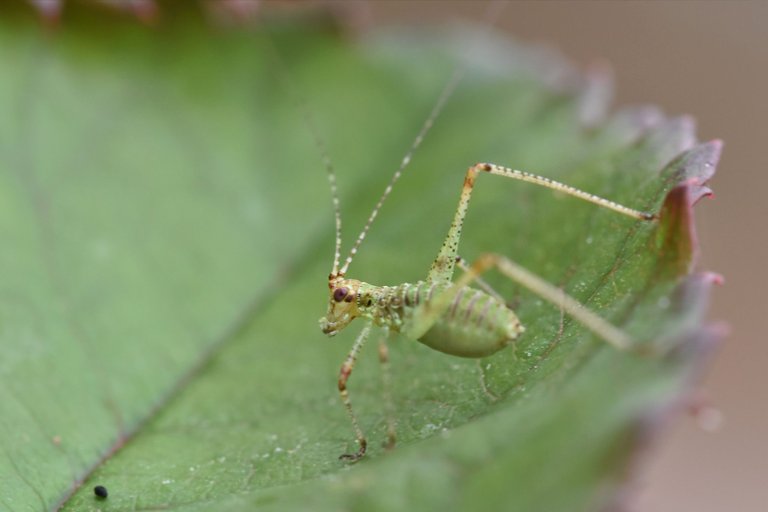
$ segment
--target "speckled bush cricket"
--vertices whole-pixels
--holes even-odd
[[[347,270],[379,209],[401,173],[396,173],[377,204],[340,269],[341,224],[334,175],[329,173],[336,211],[336,245],[333,267],[328,279],[330,297],[327,314],[319,320],[322,332],[332,337],[357,317],[365,318],[366,322],[341,368],[338,381],[340,395],[351,420],[359,448],[355,454],[344,454],[339,458],[354,462],[366,454],[367,442],[351,405],[347,389],[347,383],[358,355],[374,325],[383,328],[379,352],[386,376],[388,359],[387,338],[393,334],[418,341],[436,350],[456,356],[473,358],[486,357],[513,343],[524,330],[518,318],[501,297],[483,282],[480,290],[469,286],[486,271],[494,267],[506,276],[559,307],[607,342],[622,350],[629,348],[632,342],[626,334],[583,306],[564,292],[502,255],[491,253],[482,254],[472,265],[466,265],[457,253],[463,224],[477,176],[482,172],[533,183],[553,189],[642,221],[655,220],[655,215],[635,210],[544,177],[487,163],[479,163],[469,168],[465,176],[458,207],[447,235],[425,279],[421,281],[390,286],[379,286],[346,277]],[[388,419],[388,446],[394,445],[395,435],[393,423]],[[457,263],[465,273],[453,283],[453,274]]]
[[[332,270],[328,277],[330,298],[327,313],[319,321],[323,333],[332,337],[359,316],[366,320],[339,372],[338,387],[342,401],[351,421],[358,445],[358,451],[341,455],[340,459],[354,463],[365,455],[368,443],[351,405],[347,384],[358,356],[374,325],[382,329],[379,345],[379,358],[383,368],[385,400],[389,403],[388,338],[398,334],[408,339],[418,341],[436,350],[459,357],[476,358],[489,356],[515,342],[525,329],[501,296],[479,277],[492,268],[560,308],[605,341],[623,351],[633,345],[629,336],[588,309],[566,293],[502,255],[486,252],[469,265],[458,255],[462,227],[476,179],[481,174],[492,174],[546,187],[641,221],[654,221],[658,216],[630,208],[545,177],[488,163],[476,163],[466,171],[458,206],[446,237],[424,280],[390,286],[379,286],[347,277],[348,269],[387,197],[463,76],[464,68],[459,68],[445,85],[434,107],[369,216],[345,260],[341,265],[341,218],[335,171],[324,144],[302,99],[300,106],[320,152],[330,185],[335,218],[335,248]],[[390,413],[387,419],[387,447],[395,446],[395,427]],[[464,273],[454,282],[453,276],[457,265]]]

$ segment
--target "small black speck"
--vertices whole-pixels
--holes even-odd
[[[94,493],[98,498],[105,499],[108,497],[108,492],[106,488],[103,486],[99,485],[95,487],[94,488]]]

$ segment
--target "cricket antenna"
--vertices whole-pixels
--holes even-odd
[[[267,42],[285,84],[290,89],[297,108],[300,112],[309,130],[315,145],[320,153],[323,165],[326,171],[331,193],[335,220],[335,245],[333,265],[330,277],[339,276],[339,266],[341,255],[341,229],[342,229],[339,197],[335,170],[325,143],[318,130],[308,104],[305,98],[294,84],[295,80],[290,74],[288,67],[273,40],[267,32]]]
[[[315,144],[321,154],[323,165],[326,171],[331,193],[335,220],[335,245],[333,265],[331,273],[332,278],[344,274],[339,272],[339,266],[341,254],[341,232],[342,226],[341,222],[340,203],[337,184],[336,173],[325,144],[314,122],[308,107],[304,101],[304,99],[300,97],[298,101],[303,115],[311,133]]]
[[[362,242],[365,238],[380,209],[411,160],[414,153],[419,147],[447,102],[452,95],[466,72],[467,62],[457,68],[446,83],[430,113],[391,179],[369,216],[364,227],[358,236],[347,257],[340,271],[336,272],[336,265],[334,265],[334,275],[345,275]],[[497,0],[489,3],[483,17],[491,27],[498,18],[502,10],[506,5],[505,1]]]

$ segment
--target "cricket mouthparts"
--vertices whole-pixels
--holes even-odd
[[[324,317],[319,319],[319,324],[321,329],[323,333],[329,336],[334,336],[337,332],[335,328],[335,324],[330,322]]]

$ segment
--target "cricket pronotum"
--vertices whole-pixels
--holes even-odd
[[[335,215],[335,249],[332,269],[328,278],[329,298],[328,311],[319,321],[322,332],[332,337],[358,317],[365,319],[364,325],[341,367],[338,379],[338,390],[351,422],[358,445],[358,451],[341,455],[340,459],[353,462],[365,456],[368,443],[350,401],[347,385],[359,353],[375,325],[383,330],[379,345],[379,357],[384,373],[385,398],[389,403],[388,384],[388,337],[396,335],[420,342],[436,350],[455,356],[473,358],[486,357],[514,343],[525,330],[514,311],[509,308],[501,296],[480,279],[480,275],[492,268],[560,308],[605,341],[623,351],[633,345],[627,334],[588,309],[566,293],[502,255],[494,253],[483,254],[470,265],[465,265],[458,252],[462,228],[476,180],[480,174],[489,174],[526,182],[552,189],[640,221],[655,221],[657,215],[636,210],[548,178],[490,163],[476,163],[466,171],[458,205],[446,237],[424,280],[387,286],[380,286],[347,277],[348,269],[387,197],[463,76],[464,68],[457,69],[445,86],[431,112],[372,211],[346,258],[341,265],[341,215],[334,168],[302,97],[299,102],[307,124],[322,155],[322,160],[328,176]],[[395,426],[390,414],[387,420],[387,446],[395,446]],[[454,282],[453,275],[458,263],[464,273]]]

